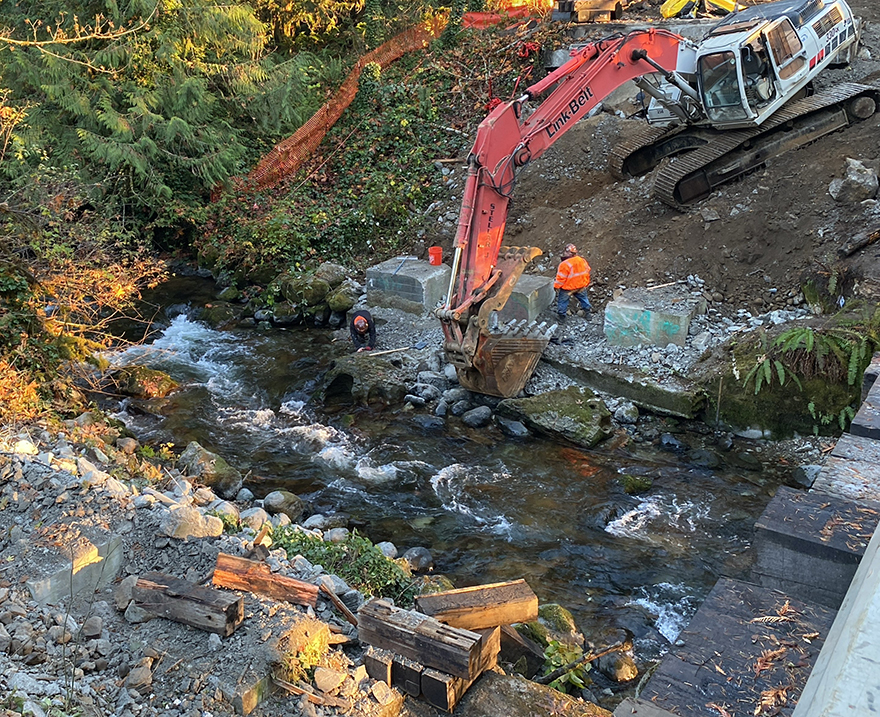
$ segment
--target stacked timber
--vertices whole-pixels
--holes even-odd
[[[416,600],[416,610],[404,610],[378,598],[363,605],[358,613],[358,635],[361,642],[369,646],[365,655],[365,665],[370,676],[415,697],[420,697],[437,708],[450,711],[483,672],[496,666],[502,642],[502,627],[509,631],[510,623],[531,621],[537,618],[538,599],[524,580],[473,587],[420,596]]]

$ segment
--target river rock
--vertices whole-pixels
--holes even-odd
[[[214,328],[220,328],[240,319],[243,313],[242,307],[226,302],[217,301],[206,305],[199,311],[198,316],[200,319]]]
[[[685,452],[689,450],[689,446],[675,437],[675,436],[669,433],[664,433],[660,435],[659,446],[662,450],[679,453]]]
[[[142,366],[129,366],[113,372],[110,377],[116,389],[120,394],[144,399],[163,398],[179,386],[167,373]]]
[[[638,676],[638,669],[632,657],[626,653],[616,652],[601,657],[596,660],[596,664],[599,671],[608,678],[616,682],[627,682],[634,679]]]
[[[302,516],[305,510],[305,502],[298,496],[290,491],[280,490],[269,493],[263,500],[263,507],[267,512],[275,514],[281,513],[286,515],[293,522],[297,522]]]
[[[530,433],[527,427],[519,421],[504,418],[496,415],[495,421],[502,433],[508,437],[513,438],[524,438],[529,437]]]
[[[479,428],[488,425],[492,418],[492,409],[487,406],[480,406],[466,412],[462,416],[462,421],[468,426],[474,428]]]
[[[364,405],[379,404],[392,405],[402,403],[408,391],[400,370],[384,357],[373,358],[368,352],[351,354],[338,359],[332,367],[324,376],[320,394],[325,405],[344,405],[353,404]]]
[[[811,488],[815,480],[823,470],[823,466],[819,465],[807,465],[799,466],[794,469],[791,480],[787,482],[796,487],[807,490]]]
[[[398,553],[397,547],[392,543],[387,541],[382,542],[378,543],[374,546],[385,556],[390,559],[394,559],[397,557]]]
[[[639,409],[635,404],[629,403],[625,403],[617,408],[614,413],[614,418],[619,424],[632,425],[637,423],[639,418]]]
[[[212,488],[222,497],[231,499],[242,489],[242,477],[240,472],[230,466],[222,457],[203,448],[199,443],[192,441],[180,456],[177,465],[180,470],[198,478],[200,482]]]
[[[561,437],[577,445],[592,448],[612,433],[611,415],[604,403],[590,390],[584,387],[572,386],[567,389],[552,391],[532,397],[501,400],[497,407],[498,414],[506,418],[520,421],[529,428],[552,437]]]
[[[548,603],[539,606],[537,620],[529,623],[518,625],[516,629],[545,648],[552,641],[583,647],[585,638],[578,628],[570,611],[556,603]]]
[[[413,389],[414,393],[426,401],[434,401],[441,398],[442,392],[438,387],[429,383],[416,383]]]
[[[429,550],[424,547],[416,547],[408,549],[403,555],[402,558],[413,571],[417,572],[429,570],[433,567],[433,559]]]
[[[302,323],[304,318],[303,313],[300,308],[286,301],[277,303],[273,306],[271,314],[271,322],[277,326],[296,326]]]
[[[257,507],[253,507],[240,513],[240,520],[243,527],[249,527],[257,533],[265,523],[269,521],[269,515],[263,508]]]
[[[197,508],[182,506],[176,506],[167,512],[161,523],[161,530],[167,536],[179,539],[211,537],[217,537],[223,533],[223,522],[215,516],[209,515],[202,515]]]

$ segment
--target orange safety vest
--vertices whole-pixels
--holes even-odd
[[[554,284],[554,289],[562,289],[568,291],[572,291],[585,288],[590,285],[590,274],[591,270],[589,264],[580,256],[574,256],[560,263]]]

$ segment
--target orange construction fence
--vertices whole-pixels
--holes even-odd
[[[368,63],[375,62],[383,68],[408,52],[424,48],[444,30],[446,18],[436,18],[431,24],[423,24],[403,32],[360,58],[332,99],[327,102],[291,136],[279,143],[262,158],[247,176],[246,185],[252,189],[263,189],[273,186],[283,179],[295,173],[315,152],[328,131],[336,123],[355,97],[361,72]],[[461,26],[472,28],[484,28],[498,23],[506,19],[524,17],[530,13],[525,6],[513,6],[504,13],[465,13]]]

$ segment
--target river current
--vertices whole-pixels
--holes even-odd
[[[719,576],[746,577],[754,522],[769,500],[773,484],[730,469],[708,469],[689,464],[685,457],[635,442],[622,449],[582,450],[537,437],[520,440],[505,437],[497,428],[470,429],[451,416],[443,432],[425,432],[402,407],[379,411],[352,407],[330,414],[313,399],[318,377],[348,347],[324,330],[214,330],[183,313],[170,320],[149,345],[134,346],[111,357],[115,365],[142,364],[168,372],[183,388],[152,408],[159,416],[121,409],[119,415],[145,442],[173,442],[179,452],[193,439],[247,474],[246,484],[259,497],[279,486],[304,496],[316,512],[346,512],[360,531],[375,542],[391,540],[401,552],[416,545],[430,548],[437,572],[448,576],[457,587],[525,578],[543,602],[557,602],[571,610],[587,638],[598,644],[615,639],[615,629],[625,626],[636,634],[636,658],[655,659],[674,641]],[[652,489],[635,497],[624,493],[621,474],[652,477]]]

